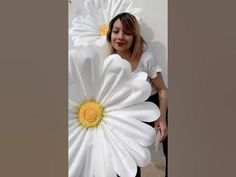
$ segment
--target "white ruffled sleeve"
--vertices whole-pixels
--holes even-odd
[[[147,73],[149,77],[149,78],[154,79],[156,76],[157,78],[158,72],[162,72],[161,66],[159,65],[158,65],[157,61],[153,56],[151,53],[148,53],[146,57],[148,57],[145,60],[145,64]]]

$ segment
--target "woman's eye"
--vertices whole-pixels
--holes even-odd
[[[132,33],[130,32],[126,32],[123,34],[128,35],[132,35]]]
[[[112,32],[116,34],[120,31],[117,30],[113,30]]]

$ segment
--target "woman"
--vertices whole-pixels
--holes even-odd
[[[155,127],[156,131],[160,131],[160,142],[162,142],[166,139],[167,133],[166,115],[167,105],[167,89],[164,83],[162,76],[160,67],[157,65],[156,61],[150,53],[145,51],[147,46],[146,42],[144,40],[140,34],[140,31],[138,22],[134,16],[128,13],[121,13],[112,19],[109,25],[109,30],[107,34],[107,40],[110,46],[110,55],[115,53],[119,55],[126,60],[131,64],[132,72],[138,72],[143,71],[148,74],[148,80],[152,86],[152,91],[151,95],[147,101],[153,102],[159,106],[161,114],[160,118],[156,121],[150,124]],[[136,177],[141,177],[140,171],[139,167]],[[164,146],[164,152],[167,157],[167,150]]]

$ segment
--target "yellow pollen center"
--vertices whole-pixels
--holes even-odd
[[[81,125],[82,126],[88,128],[97,127],[103,119],[104,109],[102,105],[95,101],[88,101],[83,104],[78,108],[76,113],[78,118]]]
[[[99,34],[102,36],[106,36],[107,33],[109,29],[109,26],[107,25],[103,25],[100,30]]]

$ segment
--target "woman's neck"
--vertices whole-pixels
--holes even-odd
[[[120,52],[119,51],[115,52],[119,55],[120,55],[120,57],[126,60],[130,61],[131,59],[131,52],[130,51]]]
[[[135,60],[131,58],[131,52],[129,51],[125,52],[116,52],[116,54],[120,55],[120,57],[128,61],[131,65],[132,71],[136,70],[139,64],[139,60]]]

